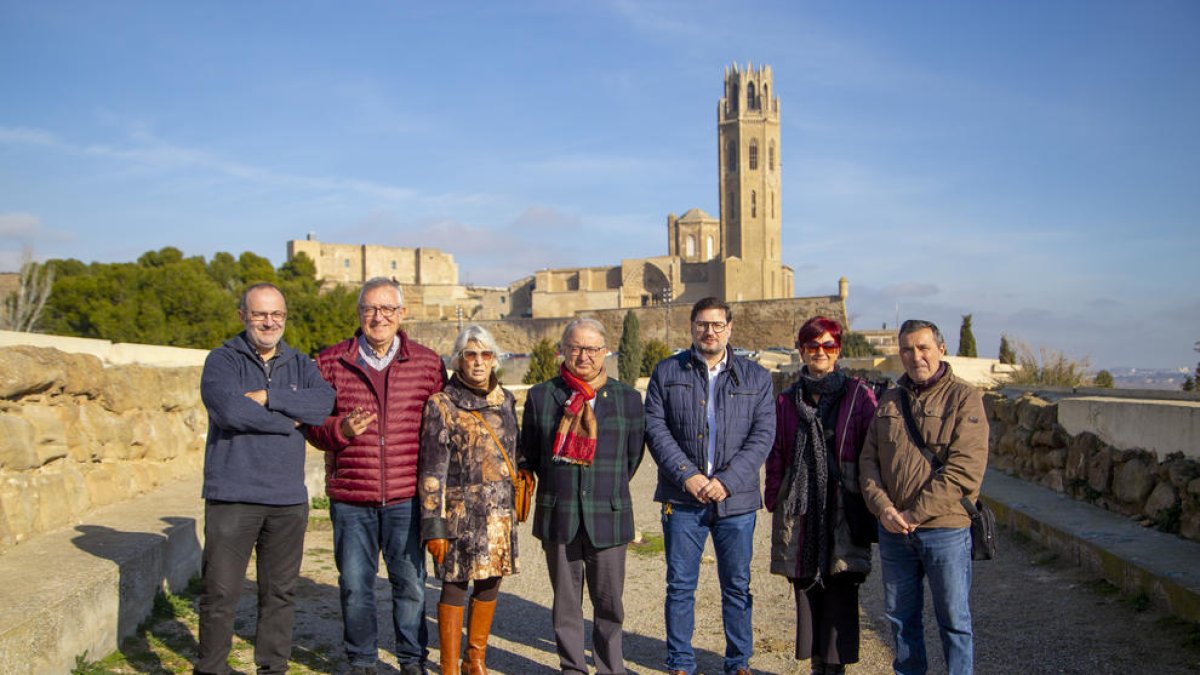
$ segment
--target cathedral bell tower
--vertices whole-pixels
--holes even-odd
[[[725,69],[724,94],[718,104],[718,140],[721,255],[726,260],[723,277],[725,297],[729,300],[791,297],[791,279],[784,272],[781,259],[780,150],[779,101],[774,95],[772,70],[769,65],[756,69],[749,63],[744,69],[735,64]]]

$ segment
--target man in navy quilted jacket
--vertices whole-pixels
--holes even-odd
[[[728,345],[732,330],[732,313],[728,304],[710,296],[695,303],[691,313],[692,348],[658,363],[650,380],[645,403],[648,448],[658,465],[658,483],[654,500],[662,503],[662,520],[667,560],[667,587],[665,611],[668,671],[673,675],[693,675],[697,666],[691,643],[694,625],[694,599],[702,554],[710,534],[716,552],[726,646],[723,671],[728,675],[748,675],[753,643],[751,624],[750,566],[757,510],[763,505],[758,477],[775,438],[775,413],[771,377],[763,367],[734,354]]]
[[[234,618],[250,555],[257,549],[258,616],[255,643],[255,661],[259,673],[286,673],[291,651],[295,607],[293,593],[302,560],[304,535],[307,523],[308,497],[304,479],[306,425],[321,424],[333,406],[334,392],[320,376],[312,359],[290,348],[282,339],[287,317],[285,298],[276,286],[264,283],[251,286],[243,293],[238,314],[246,330],[209,353],[202,373],[201,394],[209,419],[204,465],[205,541],[202,562],[202,589],[199,601],[199,646],[195,673],[227,674]]]

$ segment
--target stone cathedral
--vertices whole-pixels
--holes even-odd
[[[503,288],[459,287],[456,267],[451,259],[439,268],[453,271],[454,279],[439,278],[428,287],[418,279],[396,279],[405,285],[406,300],[425,307],[420,318],[446,317],[446,311],[463,311],[469,319],[570,317],[581,311],[643,307],[667,303],[691,303],[710,294],[732,302],[792,298],[793,270],[781,261],[781,177],[780,106],[774,91],[771,66],[741,68],[735,64],[725,69],[723,94],[717,106],[719,216],[714,217],[697,208],[667,216],[667,255],[623,260],[615,266],[542,269]],[[387,267],[388,250],[398,259],[413,258],[412,252],[450,258],[439,251],[375,246],[356,246],[316,242],[312,240],[289,243],[289,256],[302,249],[317,261],[318,278],[339,283],[358,283],[375,275],[392,276],[399,267],[394,261]],[[437,285],[439,299],[423,297]],[[383,261],[371,266],[368,259]],[[348,272],[359,279],[344,278]],[[462,292],[447,292],[450,286]]]

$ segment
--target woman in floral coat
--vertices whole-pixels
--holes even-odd
[[[514,508],[514,456],[518,435],[513,395],[498,384],[495,372],[499,350],[490,332],[474,324],[464,329],[456,339],[450,364],[454,374],[442,392],[432,395],[425,404],[420,456],[419,487],[422,538],[434,560],[436,576],[443,581],[438,613],[442,673],[461,673],[458,662],[468,584],[474,580],[468,623],[468,647],[461,668],[472,675],[486,673],[485,654],[501,578],[518,572],[516,519]]]

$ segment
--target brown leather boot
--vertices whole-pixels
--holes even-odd
[[[461,647],[464,607],[438,603],[438,625],[440,645],[440,656],[441,674],[446,675],[460,675],[459,660],[461,651]]]
[[[470,612],[468,620],[467,641],[467,652],[463,662],[463,670],[470,675],[488,675],[485,663],[486,650],[495,608],[497,601],[479,601],[472,598],[470,604]]]

